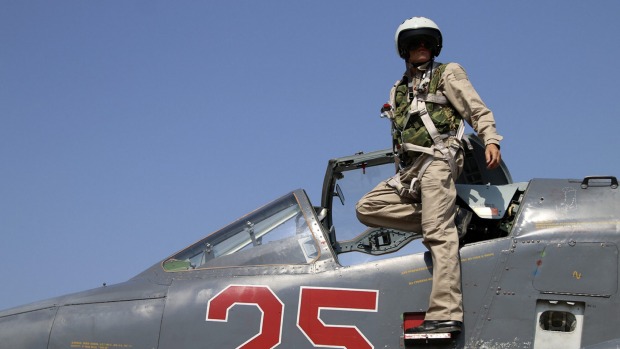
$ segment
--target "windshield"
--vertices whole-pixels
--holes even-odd
[[[291,193],[251,213],[193,245],[164,262],[163,266],[166,271],[176,271],[205,268],[258,265],[289,264],[304,264],[309,263],[318,257],[318,250],[317,245],[294,194]]]

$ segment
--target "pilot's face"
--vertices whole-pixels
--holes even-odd
[[[409,47],[409,62],[413,64],[417,64],[424,63],[428,61],[432,58],[432,54],[430,49],[432,44],[426,40],[415,40]]]

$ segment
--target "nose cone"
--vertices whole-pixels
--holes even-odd
[[[9,310],[0,312],[0,348],[25,349],[46,349],[48,346],[48,341],[54,317],[57,309],[53,306],[44,308],[34,309],[27,307],[14,308]]]

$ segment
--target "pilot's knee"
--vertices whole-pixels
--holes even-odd
[[[373,211],[368,203],[361,201],[359,201],[356,205],[356,215],[358,220],[362,223],[366,225],[368,225],[370,219],[371,219]]]

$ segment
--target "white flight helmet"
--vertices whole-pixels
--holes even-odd
[[[440,54],[442,47],[442,35],[440,29],[434,21],[424,17],[413,17],[404,21],[397,29],[395,36],[396,49],[399,56],[407,61],[409,54],[409,45],[416,40],[425,39],[432,43],[433,47],[429,47],[434,57],[438,56]]]

